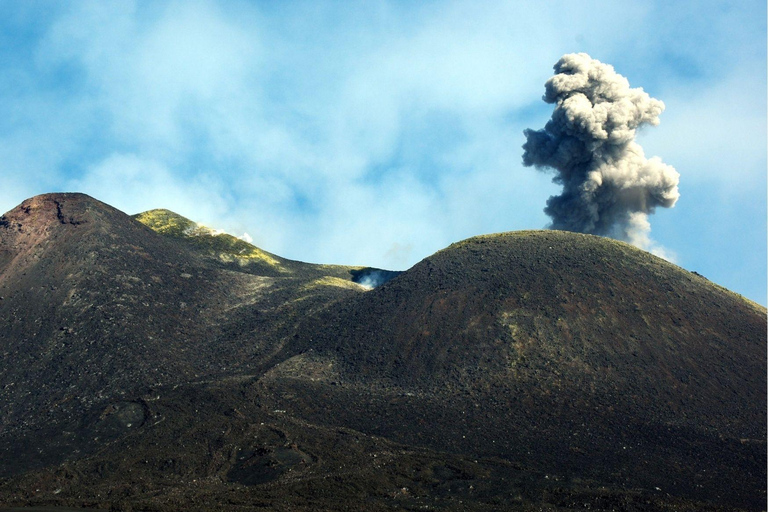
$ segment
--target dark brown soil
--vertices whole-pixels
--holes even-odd
[[[257,252],[251,260],[230,258],[231,241],[190,237],[177,230],[163,236],[107,205],[79,194],[52,194],[29,199],[0,220],[0,506],[48,506],[119,510],[764,510],[766,497],[766,310],[696,275],[622,243],[591,236],[549,231],[478,237],[450,246],[370,292],[354,284],[367,269],[304,264]]]

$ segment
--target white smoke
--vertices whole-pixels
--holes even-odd
[[[403,272],[397,271],[393,271],[371,268],[367,268],[351,270],[352,277],[352,281],[369,290],[380,286],[395,278]]]
[[[563,186],[562,194],[548,198],[545,211],[552,219],[551,228],[615,237],[659,254],[665,253],[650,240],[650,224],[647,217],[658,207],[673,207],[679,197],[679,173],[656,157],[646,159],[643,150],[634,140],[638,128],[644,124],[657,125],[659,116],[664,109],[664,103],[652,98],[640,88],[630,88],[628,81],[611,67],[583,53],[564,55],[554,67],[556,74],[545,83],[544,102],[556,104],[552,117],[542,130],[525,130],[523,165],[556,170],[554,182]]]

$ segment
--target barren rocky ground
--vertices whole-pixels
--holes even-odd
[[[171,212],[158,210],[132,217],[81,194],[51,194],[32,198],[0,218],[0,505],[11,507],[47,506],[126,510],[764,510],[766,497],[766,310],[694,274],[623,243],[597,237],[552,231],[531,231],[477,237],[449,246],[400,275],[371,269],[301,263],[280,258],[227,235],[217,235]],[[392,279],[371,291],[356,283],[373,274]]]

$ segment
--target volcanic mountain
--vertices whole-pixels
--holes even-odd
[[[87,442],[77,425],[88,413],[117,397],[144,387],[162,387],[271,366],[284,338],[293,333],[292,321],[362,287],[352,282],[349,269],[343,267],[313,266],[276,257],[230,236],[221,237],[190,231],[190,244],[177,237],[196,224],[165,211],[147,212],[139,218],[169,236],[163,236],[107,205],[80,194],[49,194],[27,200],[0,219],[0,302],[3,399],[0,403],[0,426],[5,440],[15,433],[45,432],[45,438],[62,445],[40,449],[37,443],[8,442],[14,456],[3,456],[0,475],[51,461],[98,446]],[[138,406],[127,404],[133,415],[141,416]]]
[[[219,235],[171,212],[159,209],[132,217],[82,194],[51,194],[28,199],[0,220],[0,503],[61,505],[123,510],[378,510],[405,509],[498,510],[762,510],[766,499],[766,309],[694,274],[623,243],[599,237],[554,231],[531,231],[477,237],[449,246],[403,273],[285,260],[228,235]],[[370,291],[356,283],[373,274],[393,279]]]

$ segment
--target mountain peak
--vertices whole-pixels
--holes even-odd
[[[53,225],[57,224],[77,226],[89,222],[89,211],[96,209],[114,210],[113,208],[87,195],[80,193],[50,193],[36,196],[26,200],[0,218],[0,226],[14,230],[21,231],[24,226],[31,228],[49,224]]]
[[[39,246],[47,241],[61,238],[65,239],[73,236],[86,237],[90,235],[122,237],[139,227],[128,215],[107,204],[82,193],[50,193],[36,196],[26,200],[0,217],[0,228],[3,236],[0,245],[8,249],[9,245],[18,248],[26,246]]]
[[[137,214],[132,217],[154,231],[161,234],[182,237],[187,235],[199,225],[191,220],[170,210],[164,209],[153,209]]]
[[[136,233],[136,228],[143,230],[125,214],[114,208],[85,194],[77,193],[50,193],[29,198],[0,217],[0,274],[24,273],[24,269],[42,262],[47,264],[52,254],[58,254],[67,259],[76,246],[79,252],[87,247],[100,246],[108,239],[120,238],[136,242],[143,236]]]
[[[153,209],[133,216],[133,218],[163,236],[181,241],[198,251],[202,251],[206,255],[225,263],[235,263],[241,266],[254,264],[261,269],[268,272],[289,273],[289,261],[285,259],[258,248],[247,241],[222,231],[216,230],[195,222],[167,209]]]

